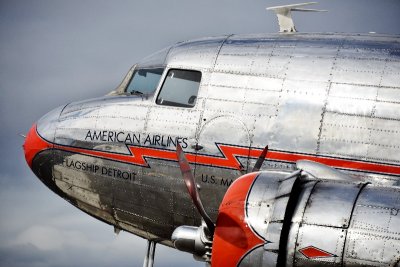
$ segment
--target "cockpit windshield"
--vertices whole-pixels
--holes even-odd
[[[146,94],[144,95],[152,94],[156,90],[162,75],[164,68],[146,68],[144,69],[137,69],[135,70],[129,83],[126,90],[126,93],[131,94]]]

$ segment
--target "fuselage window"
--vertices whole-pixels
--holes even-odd
[[[129,94],[140,94],[138,95],[145,94],[145,95],[152,94],[156,90],[163,72],[165,70],[162,68],[153,68],[151,69],[139,69],[134,71],[132,78],[130,82],[127,87],[126,92]]]
[[[165,79],[160,92],[157,98],[156,103],[160,105],[174,106],[179,107],[186,107],[190,108],[195,106],[196,101],[200,83],[201,79],[201,72],[197,71],[187,70],[174,69],[170,69]]]

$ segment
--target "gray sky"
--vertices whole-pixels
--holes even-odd
[[[0,162],[0,266],[142,266],[146,242],[142,239],[126,233],[115,236],[111,227],[100,222],[81,212],[47,189],[32,173],[26,165],[21,146],[24,140],[16,135],[26,132],[34,122],[51,109],[65,103],[104,94],[116,87],[131,65],[148,54],[179,41],[198,37],[234,33],[249,33],[276,32],[278,28],[275,16],[264,9],[268,6],[302,2],[301,1],[233,0],[181,0],[159,1],[154,0],[136,1],[42,0],[28,1],[12,0],[6,1],[0,0],[0,145],[1,149]],[[328,13],[293,14],[297,29],[304,32],[374,32],[400,34],[400,0],[321,0],[314,8],[329,9]],[[169,248],[157,246],[155,266],[203,266],[192,261],[191,255],[175,251]]]

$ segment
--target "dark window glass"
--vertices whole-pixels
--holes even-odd
[[[129,94],[152,94],[156,90],[160,80],[162,74],[164,69],[162,68],[155,68],[151,69],[141,69],[135,70],[135,71],[126,91]]]
[[[201,78],[201,72],[197,71],[185,70],[173,69],[169,70],[156,101],[156,103],[160,105],[164,105],[182,107],[194,107],[196,102]]]

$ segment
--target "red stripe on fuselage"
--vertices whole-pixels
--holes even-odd
[[[150,158],[164,160],[177,161],[177,156],[175,151],[146,147],[127,145],[130,154],[125,154],[95,150],[50,143],[37,136],[43,141],[39,142],[35,137],[36,142],[40,143],[40,148],[35,149],[35,153],[45,149],[52,148],[75,153],[107,159],[141,166],[150,167],[145,158]],[[299,160],[309,160],[317,162],[337,168],[356,171],[376,173],[392,175],[400,175],[400,166],[344,159],[319,156],[298,153],[279,151],[273,151],[269,150],[266,157],[268,160],[294,163]],[[244,147],[222,144],[216,144],[221,153],[221,156],[203,155],[201,154],[185,153],[189,163],[195,163],[215,167],[240,170],[243,168],[237,157],[244,157],[257,158],[262,154],[262,149],[254,148],[249,149]],[[31,160],[34,155],[30,155]]]
[[[343,159],[333,158],[288,152],[274,151],[270,150],[267,154],[267,159],[270,160],[294,163],[299,160],[308,160],[318,162],[333,167],[342,169],[394,175],[400,175],[400,166]],[[128,148],[131,154],[127,155],[101,151],[55,145],[54,148],[82,154],[104,158],[137,165],[142,166],[149,167],[146,158],[177,161],[177,157],[175,151],[128,145]],[[249,151],[247,148],[221,144],[216,144],[220,150],[222,155],[221,157],[208,155],[197,155],[190,153],[185,153],[189,163],[195,163],[210,166],[224,168],[241,170],[242,166],[236,157],[246,157],[257,158],[262,154],[262,149],[253,148]]]
[[[115,160],[121,162],[133,164],[146,167],[149,167],[146,158],[160,159],[163,160],[177,161],[177,156],[175,151],[145,147],[128,145],[127,146],[131,154],[122,154],[89,149],[73,147],[63,145],[55,144],[53,149],[57,149],[81,154],[85,155],[98,157],[106,159]],[[185,153],[186,156],[189,163],[195,163],[197,160],[197,164],[206,165],[224,168],[241,170],[243,168],[237,158],[238,157],[248,157],[248,149],[242,147],[238,147],[223,145],[218,145],[223,156],[224,157],[219,157],[207,155],[198,155],[190,153]]]
[[[293,163],[299,160],[308,160],[313,161],[333,167],[342,169],[368,172],[385,174],[396,175],[400,175],[400,166],[390,165],[378,163],[367,162],[351,160],[318,156],[308,155],[304,154],[300,154],[289,152],[269,151],[267,155],[267,159],[280,161],[293,162]],[[254,155],[260,154],[260,150],[253,154],[251,150],[250,157],[257,157]]]

